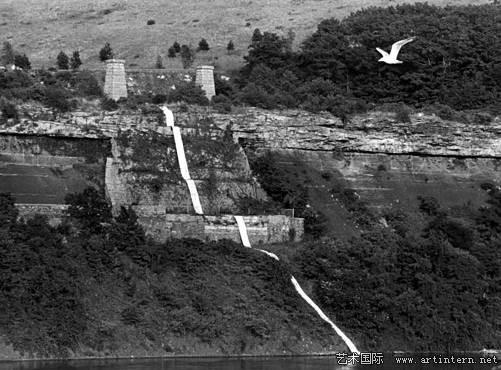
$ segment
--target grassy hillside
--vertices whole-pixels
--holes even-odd
[[[320,20],[331,17],[342,18],[363,7],[395,5],[412,1],[390,0],[235,0],[231,2],[223,0],[198,1],[194,0],[147,1],[141,0],[94,0],[83,2],[76,0],[2,0],[0,4],[0,32],[4,41],[9,40],[18,51],[27,53],[35,67],[54,66],[58,51],[63,50],[69,52],[79,49],[86,67],[99,67],[98,52],[105,42],[110,42],[117,57],[126,59],[129,66],[154,67],[157,55],[162,55],[165,67],[181,67],[180,61],[167,58],[167,49],[176,40],[196,47],[202,37],[206,38],[213,49],[204,55],[199,55],[199,62],[217,57],[216,65],[225,68],[238,66],[246,52],[254,28],[286,34],[291,28],[296,34],[296,45],[315,30]],[[429,0],[430,4],[440,5],[485,4],[489,0]],[[228,56],[225,49],[230,38],[235,44],[235,55]],[[147,26],[147,20],[154,20],[155,24]]]

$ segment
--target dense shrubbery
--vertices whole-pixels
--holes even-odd
[[[101,108],[107,111],[114,111],[118,109],[119,107],[118,103],[113,99],[105,97],[103,97],[101,101]]]
[[[5,121],[9,119],[13,119],[16,121],[18,118],[18,112],[15,104],[14,104],[10,102],[4,98],[0,98],[0,110],[2,117],[2,121]]]
[[[93,189],[88,188],[81,194],[74,194],[67,197],[70,204],[68,217],[63,225],[57,229],[50,226],[45,218],[37,216],[27,221],[17,220],[18,213],[9,194],[0,194],[0,218],[2,222],[0,226],[0,293],[0,304],[3,308],[0,313],[0,330],[14,346],[18,350],[40,356],[66,356],[69,350],[74,350],[81,344],[87,325],[87,320],[83,300],[85,280],[107,274],[106,270],[115,264],[114,259],[117,255],[116,249],[121,250],[125,239],[134,247],[137,240],[145,244],[144,234],[134,222],[133,216],[121,214],[117,219],[112,219],[109,207],[99,194]],[[124,250],[134,259],[138,251]]]
[[[1,194],[1,213],[3,221],[0,227],[0,293],[0,304],[3,308],[0,312],[0,328],[13,345],[20,350],[39,354],[40,356],[57,355],[65,355],[67,349],[74,349],[87,325],[80,296],[80,277],[78,273],[78,266],[74,257],[78,252],[73,245],[64,242],[62,236],[49,226],[44,218],[37,217],[27,222],[17,221],[17,214],[12,198],[5,194]]]
[[[76,73],[71,81],[73,87],[75,88],[78,95],[86,97],[99,97],[102,95],[102,91],[101,87],[99,83],[92,73],[86,71],[82,71]]]
[[[232,110],[232,101],[227,96],[223,95],[216,95],[212,98],[211,102],[212,106],[217,112],[222,113],[230,113]]]
[[[263,188],[276,204],[266,204],[269,209],[286,208],[295,208],[295,217],[301,217],[305,218],[305,233],[310,236],[316,238],[324,234],[326,227],[326,220],[324,215],[320,212],[312,208],[310,204],[310,196],[304,174],[298,174],[301,165],[300,161],[271,152],[267,152],[261,156],[249,156],[250,164],[253,172],[256,176]],[[288,161],[297,164],[297,168],[293,169],[283,166],[280,161]],[[258,205],[251,204],[247,207],[259,208]]]
[[[501,93],[501,60],[496,52],[501,46],[501,38],[497,30],[501,7],[494,5],[447,7],[443,8],[425,4],[417,4],[383,8],[369,8],[354,13],[342,21],[331,19],[321,21],[316,32],[304,41],[299,52],[291,52],[290,39],[266,32],[262,34],[256,29],[239,82],[241,100],[245,103],[266,108],[285,106],[289,107],[300,106],[309,110],[327,110],[342,116],[352,112],[365,109],[363,101],[374,103],[401,102],[413,106],[420,106],[438,103],[457,109],[475,109],[498,104]],[[394,41],[413,35],[417,39],[402,49],[400,59],[405,62],[400,65],[388,65],[377,62],[379,56],[375,47],[389,48]],[[349,107],[352,100],[361,101],[360,105]],[[407,120],[408,115],[400,111],[402,119]]]
[[[45,89],[44,103],[49,107],[54,109],[55,111],[62,112],[66,112],[72,109],[74,106],[70,100],[70,96],[69,92],[65,89],[56,85],[48,86]]]
[[[183,101],[188,104],[208,105],[209,103],[204,91],[194,82],[184,82],[176,85],[176,89],[170,91],[167,97],[167,102],[176,102]]]
[[[166,103],[183,102],[188,104],[201,105],[208,105],[209,101],[201,87],[193,82],[180,82],[176,84],[176,89],[170,89],[166,94],[129,94],[127,98],[121,99],[118,102],[118,106],[124,106],[129,109],[135,109],[142,108],[148,110],[151,105],[156,105]],[[116,109],[114,105],[110,105],[111,108]]]
[[[404,212],[386,216],[390,228],[381,227],[375,222],[365,225],[361,236],[348,241],[332,241],[320,244],[309,244],[297,252],[296,261],[305,277],[314,281],[315,294],[322,306],[332,312],[348,331],[355,334],[367,349],[387,350],[396,348],[423,351],[448,351],[499,347],[501,300],[499,285],[501,277],[501,201],[501,191],[491,188],[489,206],[470,213],[443,210],[434,198],[421,198],[421,224],[417,224]]]
[[[83,193],[68,195],[69,209],[63,224],[55,228],[49,226],[46,219],[38,216],[28,221],[19,220],[13,198],[6,194],[0,196],[0,333],[18,351],[39,356],[67,356],[71,351],[78,356],[82,347],[108,355],[117,349],[148,346],[172,352],[165,339],[175,346],[177,335],[183,344],[186,336],[210,345],[216,350],[228,353],[242,353],[249,346],[253,348],[265,346],[268,339],[281,351],[297,345],[301,338],[321,338],[331,331],[326,326],[322,326],[293,290],[286,267],[258,252],[229,241],[206,243],[196,240],[172,240],[160,245],[147,240],[133,210],[122,208],[118,217],[112,218],[109,206],[98,191],[88,188]],[[285,339],[273,333],[285,333]],[[131,332],[139,338],[130,337]]]
[[[318,241],[307,242],[292,253],[289,248],[285,253],[295,256],[290,259],[300,270],[300,275],[311,282],[317,302],[333,316],[363,349],[378,350],[445,351],[469,350],[500,346],[501,327],[498,313],[501,309],[501,292],[498,287],[501,280],[501,190],[488,182],[482,186],[490,195],[486,206],[476,211],[467,207],[443,209],[435,198],[419,196],[419,210],[392,209],[380,211],[369,208],[356,192],[336,180],[328,173],[321,173],[322,179],[331,184],[330,196],[348,212],[343,221],[349,221],[357,225],[357,233],[328,240],[325,236]],[[312,173],[316,170],[304,168],[300,158],[269,153],[257,158],[249,157],[251,166],[263,187],[279,207],[295,207],[298,215],[305,218],[305,231],[311,236],[323,236],[330,222],[322,213],[314,192],[315,187],[323,187],[324,182]]]
[[[85,71],[58,71],[60,72],[42,70],[34,74],[29,74],[23,71],[15,70],[16,71],[0,72],[0,95],[8,99],[18,99],[24,101],[39,101],[60,112],[64,112],[69,110],[75,108],[75,97],[98,98],[103,94],[99,83],[92,73]]]

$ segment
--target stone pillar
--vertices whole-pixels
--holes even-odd
[[[104,88],[104,94],[115,101],[122,97],[127,98],[127,90],[126,83],[125,70],[124,66],[125,60],[111,59],[106,60],[106,72]]]
[[[215,95],[214,72],[214,66],[203,65],[196,68],[196,77],[195,82],[205,91],[206,95],[209,100]]]

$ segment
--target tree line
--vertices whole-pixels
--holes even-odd
[[[322,21],[315,32],[303,42],[297,51],[292,51],[290,37],[256,30],[253,35],[245,65],[240,71],[237,85],[241,100],[250,104],[266,107],[290,107],[299,106],[335,112],[344,104],[347,111],[354,110],[348,106],[358,100],[359,109],[362,102],[382,104],[400,102],[417,107],[438,103],[457,109],[472,109],[490,107],[498,108],[501,91],[501,38],[499,30],[500,6],[495,4],[476,6],[453,6],[441,7],[419,3],[382,8],[372,7],[358,11],[341,21],[333,18]],[[411,36],[417,38],[401,50],[400,59],[405,63],[398,65],[389,65],[377,62],[379,55],[375,47],[389,49],[394,42]]]

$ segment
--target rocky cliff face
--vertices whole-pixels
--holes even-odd
[[[105,188],[104,178],[106,158],[110,153],[110,144],[105,140],[84,138],[80,139],[62,139],[54,137],[31,135],[7,134],[0,134],[0,192],[11,192],[19,203],[32,204],[60,204],[64,202],[64,198],[67,193],[82,191],[86,186],[93,186],[102,190]]]
[[[477,206],[483,203],[485,195],[479,186],[484,182],[501,183],[501,125],[499,119],[488,125],[475,125],[442,120],[434,115],[413,114],[410,122],[398,122],[392,113],[374,112],[354,117],[347,124],[329,114],[314,114],[298,111],[281,112],[247,109],[228,114],[211,113],[205,108],[192,108],[184,113],[177,107],[173,107],[177,125],[182,127],[192,177],[197,180],[204,208],[211,213],[239,211],[236,200],[244,196],[260,199],[265,195],[253,179],[244,152],[224,135],[229,126],[234,140],[248,151],[259,153],[265,150],[274,150],[290,157],[283,165],[292,167],[299,161],[334,178],[333,185],[341,180],[372,207],[385,207],[393,205],[414,206],[418,195],[434,196],[445,206],[469,204]],[[108,158],[106,173],[109,194],[115,205],[134,204],[143,214],[163,212],[185,213],[190,211],[188,193],[179,176],[170,130],[164,126],[162,115],[157,112],[113,112],[73,113],[60,116],[56,122],[50,119],[52,113],[41,110],[33,113],[31,118],[15,126],[2,128],[3,134],[41,135],[72,138],[104,138],[111,141],[113,155]],[[329,192],[329,187],[318,191]]]
[[[485,193],[478,188],[482,182],[501,183],[501,121],[497,119],[489,125],[476,125],[443,120],[433,115],[416,114],[411,116],[411,122],[398,122],[392,113],[374,112],[354,117],[346,124],[328,114],[311,114],[299,111],[273,112],[251,109],[244,112],[230,115],[214,115],[215,126],[222,127],[231,124],[234,136],[248,151],[260,152],[267,150],[277,151],[294,159],[284,165],[294,166],[294,161],[299,160],[344,182],[372,206],[378,207],[399,204],[403,206],[415,205],[417,195],[435,196],[444,205],[449,206],[470,203],[475,206],[483,203]]]
[[[252,175],[243,149],[234,140],[230,131],[219,130],[205,115],[192,117],[183,129],[183,140],[191,176],[195,180],[205,215],[214,215],[213,220],[191,217],[193,210],[188,189],[180,174],[172,131],[164,125],[163,116],[156,112],[121,114],[112,112],[84,113],[80,112],[61,115],[54,122],[52,112],[40,110],[31,113],[31,118],[12,126],[6,125],[0,127],[0,175],[2,179],[0,191],[12,192],[25,217],[31,213],[43,213],[55,220],[61,217],[61,206],[67,193],[82,191],[87,186],[97,187],[105,191],[112,204],[114,213],[118,213],[121,206],[133,206],[147,232],[161,241],[171,237],[191,237],[209,241],[222,238],[239,240],[236,224],[224,219],[223,214],[247,214],[241,201],[249,198],[255,201],[265,199],[266,195]],[[303,221],[285,216],[260,216],[251,226],[249,236],[256,244],[302,238]],[[177,214],[187,217],[168,217]]]
[[[98,161],[102,166],[102,173],[97,175],[103,187],[106,181],[106,190],[116,210],[122,205],[135,205],[140,212],[158,213],[158,209],[170,213],[191,213],[191,207],[189,193],[180,175],[172,132],[170,128],[165,127],[162,114],[158,112],[96,112],[92,113],[76,112],[60,115],[55,120],[51,111],[39,109],[31,111],[30,118],[12,126],[5,125],[0,127],[0,148],[2,155],[2,167],[8,166],[15,155],[21,156],[24,164],[33,163],[30,173],[39,171],[41,167],[60,168],[60,163],[65,162],[68,167],[75,167],[73,162]],[[231,133],[227,134],[204,121],[207,117],[196,116],[182,132],[191,177],[196,181],[201,197],[203,208],[208,214],[229,213],[240,213],[239,199],[247,197],[258,199],[266,197],[258,183],[252,178],[246,156],[241,147],[232,140]],[[95,148],[95,142],[107,146],[107,152]],[[47,200],[41,203],[61,203],[64,197],[60,196],[51,202]],[[79,181],[82,186],[89,185],[88,181]],[[77,158],[71,161],[68,156]]]
[[[353,117],[346,125],[339,119],[328,114],[313,114],[301,111],[271,112],[254,109],[249,109],[243,113],[228,115],[215,114],[215,122],[219,127],[231,123],[234,134],[240,141],[261,148],[295,150],[391,154],[402,155],[404,154],[430,156],[474,157],[501,158],[501,120],[499,119],[488,125],[477,125],[443,120],[434,115],[416,114],[412,115],[411,122],[401,122],[395,119],[394,114],[383,112],[373,112]]]

